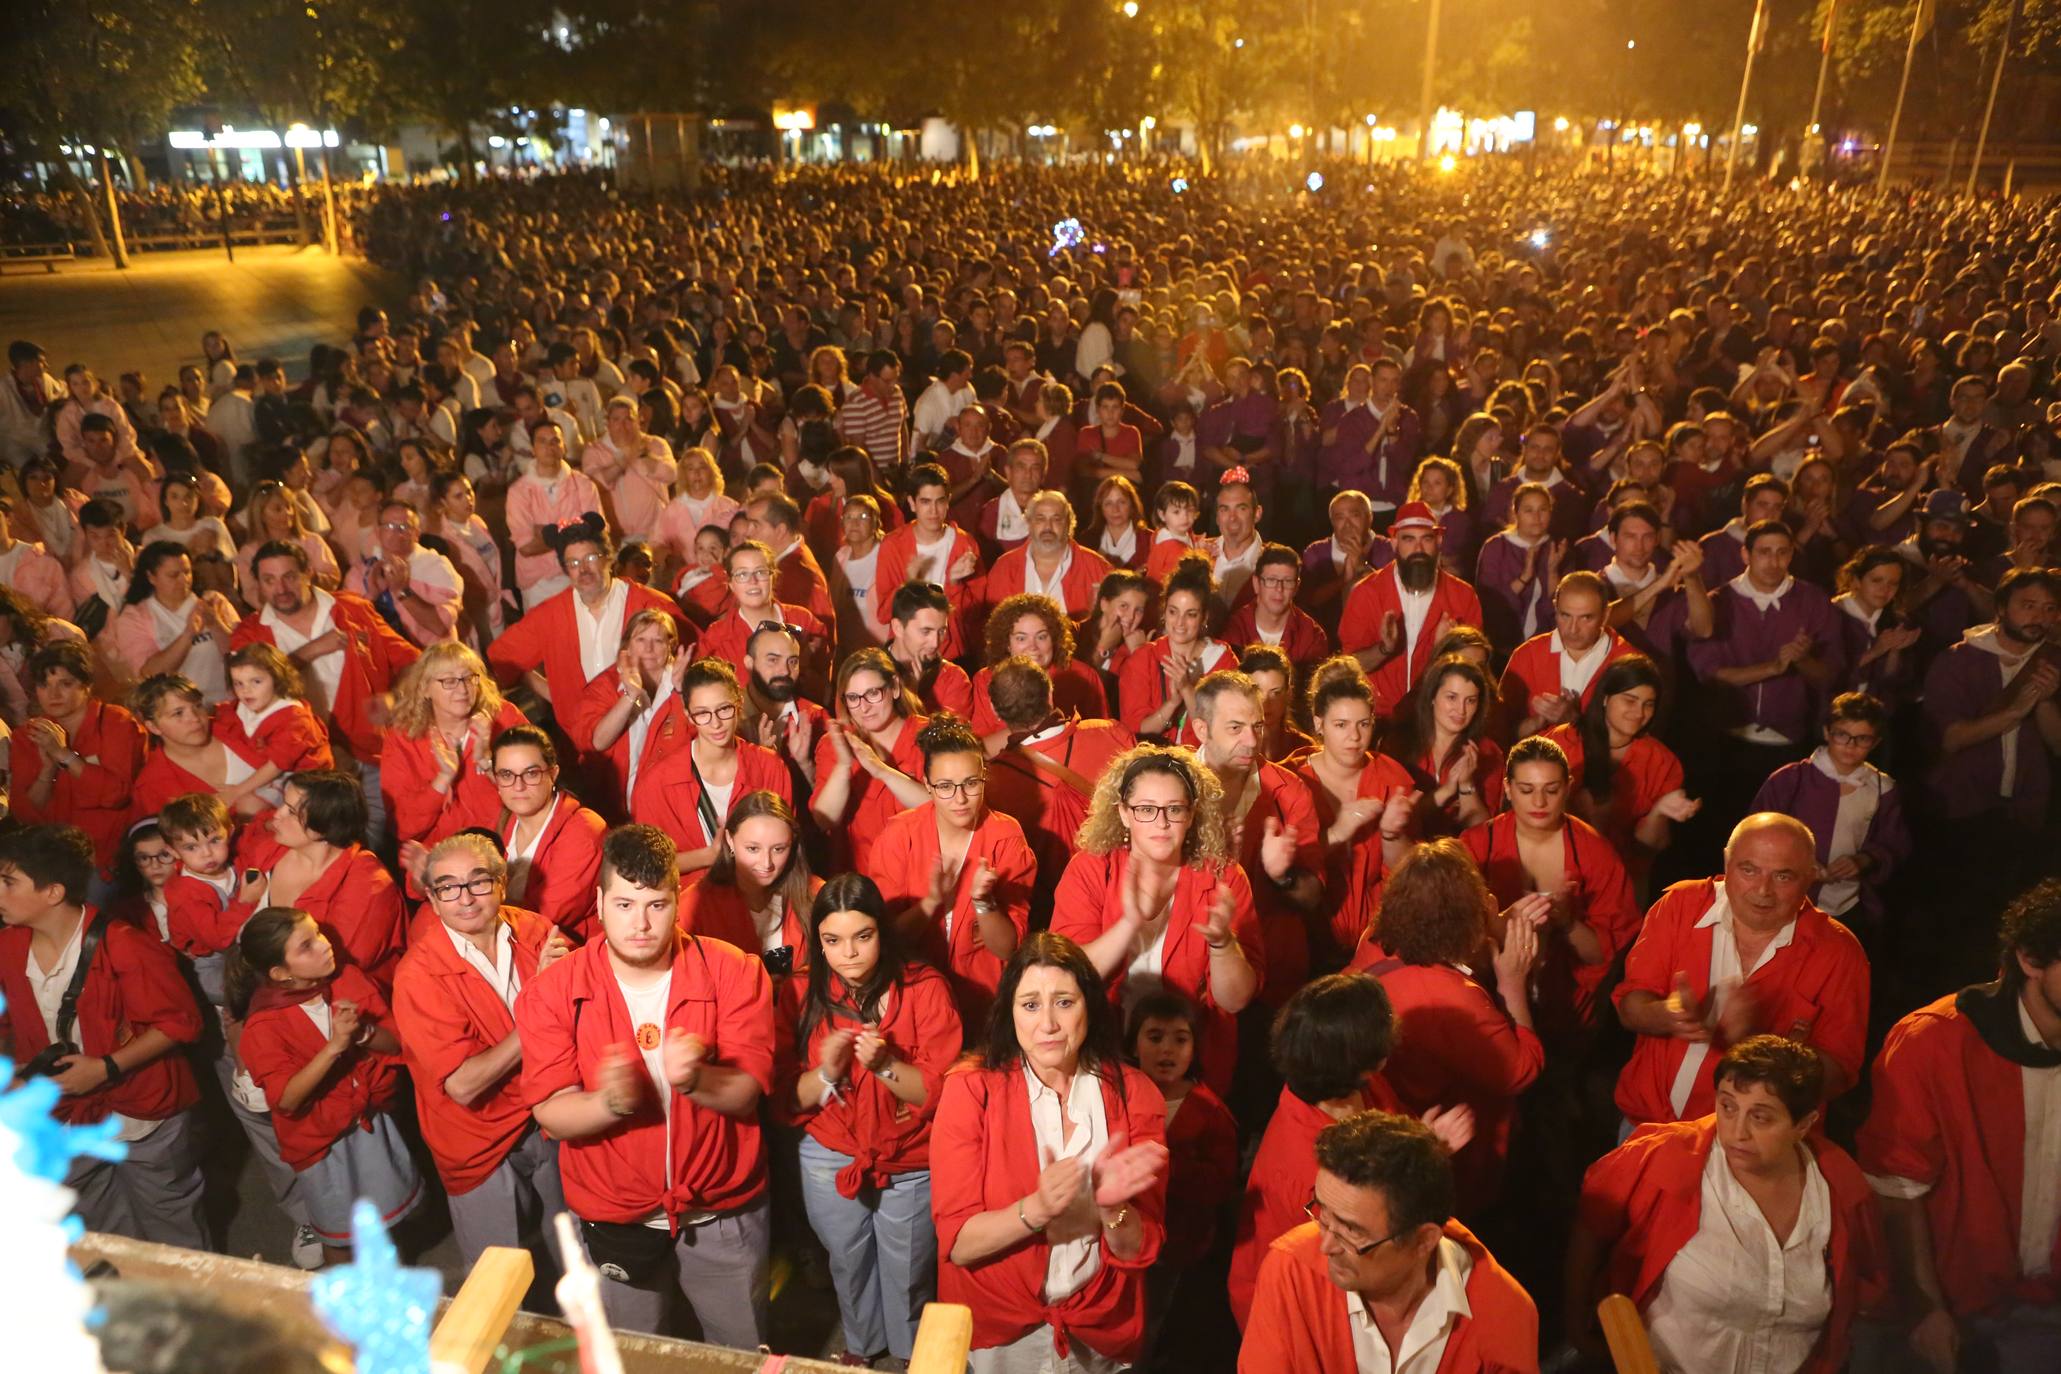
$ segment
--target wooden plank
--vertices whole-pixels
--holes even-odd
[[[445,1310],[430,1338],[430,1354],[433,1374],[482,1374],[505,1334],[534,1278],[534,1259],[526,1249],[499,1246],[486,1248]]]
[[[909,1374],[962,1374],[966,1369],[973,1333],[971,1309],[963,1305],[932,1302],[926,1305],[921,1317],[909,1366]]]
[[[1598,1304],[1598,1316],[1617,1374],[1660,1374],[1639,1310],[1628,1296],[1612,1293]]]

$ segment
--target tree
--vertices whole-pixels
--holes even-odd
[[[451,136],[458,149],[461,181],[471,182],[478,157],[476,129],[513,137],[526,135],[539,115],[564,93],[570,25],[559,25],[559,7],[550,0],[442,0],[434,6],[393,6],[412,26],[389,69],[399,83],[395,114],[420,117]]]

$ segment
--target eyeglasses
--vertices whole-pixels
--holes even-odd
[[[533,765],[519,771],[502,769],[493,770],[493,778],[499,786],[513,786],[520,784],[526,787],[536,785],[545,780],[550,774],[550,770],[542,765]]]
[[[976,776],[961,780],[944,780],[930,781],[926,783],[928,790],[938,799],[949,799],[962,794],[970,798],[977,797],[984,790],[985,782],[984,776]]]
[[[753,582],[759,582],[768,580],[772,574],[766,569],[747,569],[734,571],[730,574],[732,581]]]
[[[737,717],[739,709],[736,704],[730,703],[714,708],[705,708],[687,712],[690,721],[699,726],[705,726],[717,722],[727,722]]]
[[[579,557],[564,559],[564,565],[569,569],[598,567],[604,565],[606,561],[603,555],[597,553]]]
[[[439,677],[431,679],[432,685],[447,691],[456,691],[474,686],[476,680],[474,676],[470,674]]]
[[[1360,1243],[1340,1230],[1328,1209],[1313,1196],[1304,1206],[1305,1215],[1326,1234],[1352,1250],[1356,1256],[1363,1257],[1384,1245],[1408,1235],[1409,1231],[1399,1232],[1370,1242]]]
[[[140,865],[170,864],[177,862],[177,856],[172,853],[139,853],[134,856],[136,862]]]
[[[409,534],[414,533],[415,527],[407,522],[383,522],[380,527],[386,531],[401,534]]]
[[[1124,807],[1134,820],[1147,824],[1154,823],[1163,818],[1170,824],[1181,824],[1188,820],[1192,812],[1192,806],[1187,803],[1165,804],[1137,804],[1123,803]]]
[[[502,881],[494,876],[482,875],[466,881],[451,881],[434,885],[429,888],[430,895],[439,902],[456,901],[462,893],[477,896],[486,896],[494,892]]]
[[[1873,747],[1878,741],[1878,737],[1871,733],[1856,734],[1848,731],[1834,730],[1827,735],[1831,743],[1852,747]]]
[[[848,708],[855,708],[861,705],[876,705],[886,700],[891,690],[886,684],[844,693],[843,700]]]
[[[1260,585],[1275,590],[1294,590],[1298,584],[1299,579],[1292,577],[1263,577],[1257,579]]]

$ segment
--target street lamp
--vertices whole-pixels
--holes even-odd
[[[1121,6],[1122,12],[1127,19],[1135,18],[1139,11],[1137,0],[1125,0],[1125,3]]]

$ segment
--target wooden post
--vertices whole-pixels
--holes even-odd
[[[97,166],[112,235],[111,242],[113,261],[117,269],[125,270],[130,266],[123,232],[118,198],[112,179],[110,163],[106,149],[102,145],[97,154]]]
[[[483,1374],[534,1278],[534,1259],[527,1249],[494,1246],[485,1249],[433,1331],[430,1342],[430,1361],[435,1374]]]
[[[964,1374],[972,1339],[972,1314],[970,1308],[962,1305],[932,1302],[926,1305],[921,1316],[909,1366],[909,1374]]]
[[[1611,1294],[1599,1302],[1597,1310],[1601,1326],[1617,1374],[1660,1374],[1646,1329],[1636,1306],[1629,1298],[1621,1294]]]

